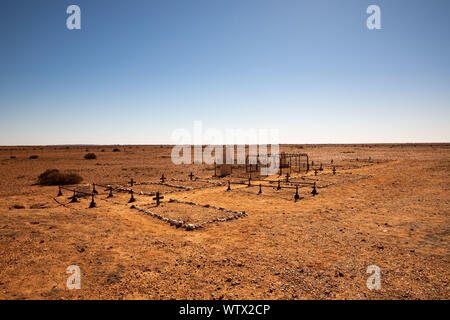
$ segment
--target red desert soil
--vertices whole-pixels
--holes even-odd
[[[114,146],[28,147],[0,147],[0,299],[449,299],[450,259],[450,192],[450,144],[409,145],[285,145],[280,148],[287,152],[307,152],[317,166],[323,162],[324,172],[292,173],[292,180],[317,181],[319,194],[313,198],[310,187],[299,188],[301,200],[293,202],[294,190],[275,191],[266,187],[259,196],[257,186],[232,185],[232,192],[226,192],[228,178],[222,179],[223,186],[212,184],[213,166],[187,165],[175,166],[170,160],[171,146],[120,146],[120,152],[113,152]],[[72,193],[63,189],[63,197],[57,197],[57,186],[35,186],[37,176],[44,171],[53,168],[82,175],[85,183],[124,185],[132,178],[138,182],[157,182],[163,172],[168,184],[195,188],[165,194],[159,213],[170,217],[198,221],[217,215],[213,209],[206,209],[203,217],[202,208],[168,203],[170,198],[228,209],[235,212],[246,211],[247,217],[210,223],[197,230],[188,231],[134,209],[128,204],[129,194],[114,192],[114,198],[107,198],[105,189],[97,185],[96,208],[88,209],[90,198],[85,198],[71,205],[67,199]],[[152,192],[152,185],[133,185],[138,207],[151,208],[153,197],[138,192]],[[368,290],[366,268],[375,264],[381,268],[381,290]],[[71,264],[81,268],[81,290],[68,290],[66,269]],[[84,160],[86,152],[94,152],[98,159]],[[202,182],[188,182],[190,171]],[[177,188],[156,185],[162,193]],[[331,172],[331,159],[338,170],[335,177]],[[30,159],[29,155],[38,155],[38,159]],[[88,191],[90,186],[77,186]]]

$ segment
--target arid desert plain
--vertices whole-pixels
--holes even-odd
[[[314,164],[308,172],[290,172],[290,177],[285,178],[286,168],[281,176],[257,177],[247,185],[249,175],[242,167],[234,169],[231,177],[214,178],[214,165],[174,165],[171,160],[172,146],[82,146],[0,147],[0,299],[450,299],[450,144],[358,144],[354,145],[282,145],[280,150],[289,153],[307,153]],[[37,185],[37,177],[48,168],[78,174],[84,179],[79,185],[63,187],[59,196],[59,187]],[[65,270],[73,264],[80,268],[81,288],[70,290],[66,284],[69,275]],[[380,268],[380,289],[369,290],[367,268],[374,264]],[[92,183],[96,184],[95,207],[90,209]],[[72,190],[79,191],[79,202],[71,203]],[[164,197],[158,207],[153,197],[157,191]],[[294,202],[295,186],[299,186],[299,200]],[[95,153],[96,159],[84,159],[86,153]],[[277,190],[277,179],[284,186],[294,187]],[[136,201],[128,204],[131,188]],[[314,181],[318,192],[314,197],[311,193]],[[114,197],[107,197],[111,189]]]

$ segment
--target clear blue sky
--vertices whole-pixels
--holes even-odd
[[[193,121],[201,119],[205,128],[280,128],[281,143],[450,142],[450,0],[328,0],[161,0],[157,1],[43,0],[1,0],[0,7],[0,145],[45,144],[143,144],[170,143],[171,132],[178,128],[192,129]],[[72,3],[81,7],[82,29],[70,31],[66,27],[66,9]],[[366,8],[371,4],[380,5],[382,30],[368,30]]]

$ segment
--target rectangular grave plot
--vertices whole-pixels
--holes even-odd
[[[331,170],[333,166],[335,166],[337,171],[344,170],[354,170],[366,167],[369,167],[378,164],[389,162],[391,160],[381,159],[360,159],[356,160],[356,158],[354,159],[347,159],[339,161],[334,163],[334,165],[328,164],[324,167],[327,171]]]
[[[169,183],[173,185],[185,187],[191,189],[197,189],[213,187],[218,184],[222,184],[225,182],[218,180],[204,180],[202,179],[192,180],[186,179],[188,180],[173,181],[169,181]]]
[[[160,216],[164,219],[167,218],[175,221],[179,221],[186,225],[190,224],[197,225],[236,219],[238,212],[234,212],[223,208],[220,209],[206,205],[194,205],[186,203],[174,202],[163,202],[157,207],[153,204],[148,204],[140,206],[144,209]]]
[[[307,186],[307,184],[311,184],[315,182],[319,188],[324,188],[329,186],[336,185],[344,183],[348,183],[365,179],[370,178],[370,176],[366,175],[355,174],[351,172],[338,172],[334,175],[333,173],[329,172],[324,172],[326,173],[321,172],[316,176],[312,175],[304,178],[305,179],[295,177],[290,179],[290,184],[297,184]]]
[[[156,184],[139,184],[133,186],[133,191],[136,193],[143,192],[146,194],[154,194],[158,192],[162,194],[174,192],[179,191],[187,191],[183,189],[171,186]]]
[[[263,198],[268,197],[277,199],[281,199],[291,201],[295,201],[294,196],[296,192],[295,187],[291,188],[283,188],[277,191],[276,185],[265,186],[263,185],[261,189],[262,193],[259,193],[259,185],[253,185],[250,187],[241,187],[237,188],[232,186],[232,192],[243,193],[249,194],[253,197],[259,197]],[[305,198],[311,196],[312,187],[299,187],[298,193],[301,198]]]

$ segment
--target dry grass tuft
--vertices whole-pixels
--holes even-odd
[[[79,184],[83,179],[82,177],[76,174],[72,173],[62,173],[58,171],[60,170],[54,169],[48,169],[38,177],[38,184],[43,185],[64,185]]]

